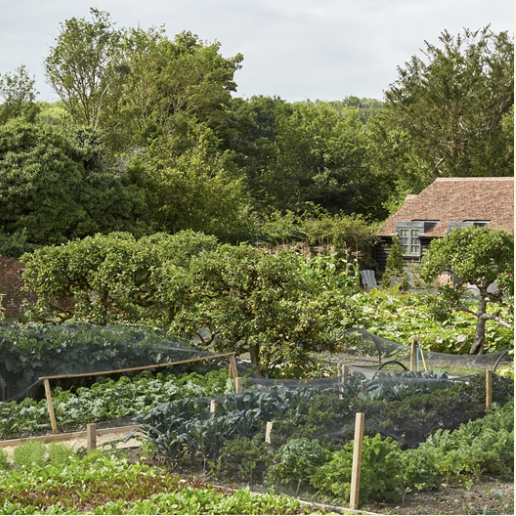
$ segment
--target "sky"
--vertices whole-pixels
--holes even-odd
[[[158,27],[164,25],[169,38],[187,29],[205,41],[221,43],[221,53],[228,58],[240,52],[244,57],[242,69],[236,72],[237,96],[248,98],[254,95],[278,96],[290,102],[305,100],[341,100],[348,96],[383,99],[383,94],[397,78],[397,69],[415,55],[420,55],[425,41],[436,45],[443,29],[454,35],[461,33],[464,28],[475,30],[490,24],[493,32],[508,31],[514,34],[514,9],[511,0],[144,0],[0,0],[0,74],[11,72],[23,64],[35,78],[40,100],[53,101],[59,99],[45,81],[43,63],[61,30],[60,24],[70,18],[89,17],[89,7],[109,12],[118,27]]]

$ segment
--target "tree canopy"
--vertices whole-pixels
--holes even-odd
[[[390,141],[378,158],[378,167],[387,166],[401,189],[408,186],[412,193],[417,193],[430,184],[437,177],[513,176],[514,165],[513,154],[507,152],[507,140],[504,133],[503,120],[514,104],[514,44],[507,32],[493,33],[488,26],[475,31],[466,30],[455,36],[444,30],[440,36],[438,45],[425,41],[422,53],[398,68],[398,78],[385,93],[385,109],[375,121],[383,129],[378,129],[375,140],[379,144],[388,137]]]
[[[499,304],[508,303],[512,308],[514,292],[514,234],[498,230],[491,230],[484,227],[455,228],[447,237],[433,240],[423,260],[422,278],[431,283],[442,271],[452,271],[457,278],[455,284],[446,285],[441,288],[440,296],[431,305],[436,315],[445,318],[450,309],[464,311],[473,315],[477,318],[475,341],[470,351],[473,355],[483,353],[486,321],[491,320],[508,327],[514,326],[510,321],[504,321],[495,313],[487,313],[488,302]],[[468,284],[478,288],[479,297],[476,311],[469,306],[469,300],[466,296]]]

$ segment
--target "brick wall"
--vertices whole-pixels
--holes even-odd
[[[22,305],[25,300],[31,301],[35,301],[35,296],[21,290],[23,284],[22,275],[24,268],[23,264],[16,258],[9,258],[0,256],[0,294],[2,298],[1,302],[4,309],[4,315],[10,318],[15,318],[23,312]]]

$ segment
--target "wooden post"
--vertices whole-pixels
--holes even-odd
[[[364,431],[364,425],[365,413],[356,413],[355,432],[354,438],[352,472],[351,483],[350,506],[351,509],[358,509],[359,505],[360,476],[362,448]]]
[[[92,423],[93,424],[87,424],[86,433],[87,431],[87,448],[88,452],[90,452],[96,449],[96,424]]]
[[[210,413],[216,413],[216,411],[218,403],[216,400],[211,400],[210,405]]]
[[[235,392],[238,394],[242,392],[242,377],[236,377],[235,380]]]
[[[362,380],[361,383],[361,392],[365,392],[366,390],[367,380]]]
[[[491,409],[492,397],[492,374],[493,374],[492,370],[486,370],[486,409]]]
[[[229,358],[229,371],[230,377],[234,379],[238,376],[238,372],[236,362],[235,354],[232,354]]]
[[[51,426],[53,435],[58,433],[56,420],[52,401],[50,385],[48,379],[44,379],[44,385],[47,402],[48,410],[50,418]]]
[[[344,396],[345,389],[344,385],[347,380],[348,374],[348,366],[345,364],[340,364],[340,368],[341,380],[342,385],[340,387],[340,391],[339,398],[343,400]]]
[[[271,444],[271,435],[273,426],[273,422],[267,422],[266,425],[266,429],[265,442],[269,444]]]
[[[417,340],[413,338],[411,346],[410,359],[410,371],[412,372],[416,372],[417,370],[417,355],[416,357],[417,349]]]

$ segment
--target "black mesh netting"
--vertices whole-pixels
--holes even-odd
[[[40,383],[38,378],[46,376],[69,375],[107,371],[179,361],[200,357],[209,357],[215,354],[200,350],[185,338],[173,336],[162,330],[146,326],[134,325],[99,326],[87,323],[74,322],[55,326],[34,324],[21,326],[15,325],[0,326],[0,391],[1,399],[8,400],[18,399],[27,394],[32,395]],[[228,358],[217,361],[203,361],[196,363],[196,371],[201,372],[222,366],[221,361],[227,368]],[[68,381],[69,385],[80,385],[88,380],[77,378]],[[179,373],[191,366],[174,366],[173,372]],[[66,388],[67,380],[61,380],[61,386]]]
[[[315,464],[324,454],[342,451],[353,439],[356,413],[365,413],[365,435],[394,439],[405,449],[414,448],[440,430],[454,430],[462,424],[485,416],[486,396],[485,370],[512,363],[507,355],[458,356],[423,351],[417,371],[408,371],[411,349],[353,328],[347,334],[346,353],[328,356],[318,355],[315,359],[326,366],[324,373],[332,377],[303,379],[276,379],[254,376],[248,363],[241,361],[238,365],[239,375],[243,378],[242,393],[209,398],[189,397],[143,409],[133,420],[141,425],[141,432],[156,445],[158,452],[174,466],[188,472],[200,469],[231,483],[254,482],[265,486],[267,478],[275,478],[281,484],[277,454],[284,450],[285,468],[289,467],[289,445],[295,451],[295,469],[300,467],[299,457],[307,456],[307,464]],[[24,395],[39,377],[105,371],[214,356],[197,348],[190,342],[157,329],[141,326],[98,326],[82,323],[72,323],[53,327],[38,325],[0,327],[0,374],[3,381],[4,399]],[[502,406],[513,399],[514,381],[493,374],[492,401]],[[228,366],[228,357],[198,362],[195,369],[199,373]],[[287,486],[293,495],[299,493],[301,483]],[[114,427],[118,422],[110,420],[105,425]],[[174,365],[173,374],[184,372]],[[129,416],[119,422],[129,424]]]
[[[485,417],[486,389],[485,374],[478,373],[462,379],[451,378],[445,373],[419,372],[382,372],[373,381],[354,371],[344,377],[304,380],[277,380],[262,378],[245,378],[243,393],[214,398],[186,399],[158,406],[146,414],[134,418],[142,427],[141,433],[156,445],[159,453],[174,467],[189,472],[201,469],[230,484],[250,483],[256,489],[265,488],[272,478],[275,489],[296,495],[311,496],[315,493],[304,481],[283,483],[282,477],[301,479],[300,467],[312,467],[328,453],[341,451],[353,440],[356,412],[365,412],[365,436],[390,438],[400,443],[402,449],[414,448],[439,430],[455,430],[459,424]],[[513,398],[514,381],[493,375],[493,402],[503,406]],[[344,466],[351,470],[351,463]]]
[[[367,369],[375,370],[389,362],[398,362],[398,365],[388,364],[385,369],[396,369],[401,370],[404,365],[408,370],[411,350],[409,346],[403,345],[375,335],[359,328],[352,328],[345,331],[342,336],[344,341],[344,352],[337,354],[333,354],[325,359],[332,363],[344,363],[363,368],[361,372],[367,375]],[[495,369],[512,363],[512,359],[507,352],[490,353],[478,355],[456,355],[429,351],[418,348],[418,352],[416,356],[418,364],[418,369],[422,370],[426,369],[434,371],[443,370],[449,373],[467,374],[486,369]]]

